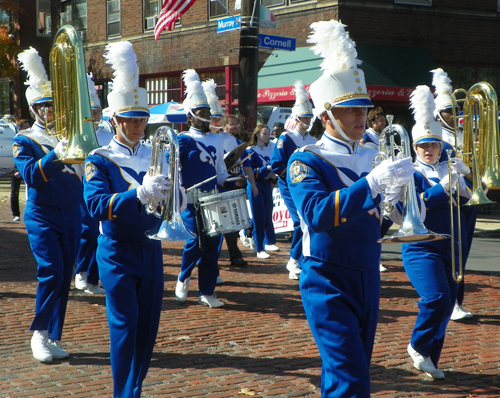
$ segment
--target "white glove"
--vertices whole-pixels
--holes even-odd
[[[384,192],[384,201],[396,204],[398,202],[403,199],[404,190],[404,186],[391,186],[386,188]]]
[[[55,154],[58,159],[62,158],[66,151],[68,143],[68,139],[66,138],[62,138],[58,143],[54,149]]]
[[[167,195],[167,191],[170,190],[171,182],[165,175],[161,174],[154,176],[150,176],[148,172],[144,177],[142,185],[137,188],[136,191],[137,197],[142,204],[145,204],[150,201],[161,202],[165,200]]]
[[[403,159],[399,159],[394,161],[390,160],[385,160],[372,170],[366,177],[368,183],[370,187],[373,198],[380,192],[384,191],[388,187],[405,185],[411,181],[415,169],[411,157],[408,157]]]
[[[466,175],[470,173],[470,168],[460,159],[456,158],[452,158],[450,159],[452,164],[453,170],[460,174],[465,176]]]
[[[450,192],[450,180],[449,175],[447,175],[441,179],[440,183],[442,186],[445,192],[448,193]],[[451,183],[452,187],[455,187],[457,180],[458,182],[459,174],[455,171],[453,170],[451,174]]]

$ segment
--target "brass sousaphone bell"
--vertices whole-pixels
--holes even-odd
[[[54,123],[47,127],[47,134],[69,139],[65,154],[59,161],[70,164],[82,164],[89,153],[99,147],[96,136],[90,103],[83,51],[83,44],[79,33],[70,25],[64,25],[57,33],[49,57],[49,63],[52,87],[54,108]]]

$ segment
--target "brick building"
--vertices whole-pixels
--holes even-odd
[[[338,18],[346,25],[358,49],[358,58],[362,60],[368,86],[376,103],[408,119],[408,95],[417,84],[431,84],[430,68],[443,67],[449,74],[455,87],[468,87],[480,80],[487,80],[498,90],[500,86],[500,46],[496,46],[494,40],[500,33],[500,0],[486,0],[474,2],[464,0],[262,0],[262,4],[271,9],[277,21],[277,28],[261,28],[260,33],[296,38],[296,52],[290,52],[261,49],[259,53],[259,106],[291,105],[294,101],[290,89],[295,79],[302,79],[307,86],[319,75],[317,68],[319,61],[306,47],[310,24],[315,21]],[[181,74],[184,69],[195,68],[202,78],[213,77],[218,84],[219,97],[228,114],[237,111],[238,93],[239,30],[217,33],[217,19],[231,16],[221,4],[227,5],[231,14],[238,14],[233,0],[208,1],[197,0],[188,12],[184,14],[172,32],[163,32],[155,43],[153,31],[161,6],[162,0],[61,0],[60,23],[71,22],[81,31],[85,47],[86,69],[94,74],[103,104],[112,72],[102,57],[106,44],[118,40],[132,41],[138,60],[141,85],[149,89],[149,105],[181,100],[183,91]],[[18,0],[24,11],[19,17],[21,49],[35,46],[47,63],[53,35],[50,0]],[[15,84],[18,101],[23,90],[22,81]],[[23,117],[27,116],[24,104]]]

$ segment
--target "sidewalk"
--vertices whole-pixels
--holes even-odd
[[[288,256],[289,243],[281,239],[278,243],[282,250],[267,260],[259,260],[246,247],[241,247],[250,266],[239,268],[229,266],[225,244],[220,264],[221,278],[227,283],[217,288],[218,297],[227,304],[221,309],[212,309],[196,304],[196,275],[194,273],[187,302],[179,304],[173,295],[182,253],[182,243],[164,243],[165,291],[161,324],[151,366],[144,384],[142,397],[231,397],[238,396],[319,398],[320,372],[320,359],[303,313],[297,281],[289,280],[285,266]],[[46,364],[39,363],[32,358],[29,342],[31,337],[29,330],[35,301],[36,285],[36,265],[30,250],[23,223],[13,223],[7,198],[0,196],[0,291],[1,331],[0,356],[3,362],[0,377],[0,397],[10,398],[19,397],[111,397],[112,383],[109,359],[109,344],[104,297],[87,295],[73,289],[70,294],[63,343],[71,354],[69,359]],[[474,317],[467,321],[450,323],[440,366],[447,376],[444,381],[432,381],[414,369],[406,353],[406,349],[417,313],[417,295],[409,283],[400,261],[383,261],[389,271],[382,274],[381,309],[371,370],[372,397],[500,397],[500,272],[467,272],[466,309],[474,313]],[[499,229],[498,212],[489,216],[480,216],[478,232]],[[498,246],[498,239],[492,239],[490,244]]]

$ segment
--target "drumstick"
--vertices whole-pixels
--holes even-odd
[[[217,178],[217,175],[215,175],[211,177],[190,187],[191,188],[186,189],[186,193],[214,179]]]

